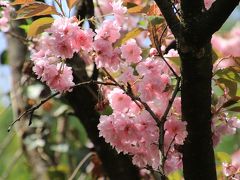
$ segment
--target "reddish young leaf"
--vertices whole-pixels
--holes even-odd
[[[54,14],[59,14],[56,10],[54,6],[46,5],[48,4],[38,2],[34,2],[34,3],[24,6],[16,12],[17,14],[17,18],[15,19],[24,19],[36,16],[40,16]]]
[[[67,0],[67,4],[69,9],[72,9],[73,6],[77,4],[76,3],[79,1],[77,0]]]
[[[35,0],[15,0],[14,2],[10,3],[12,6],[17,5],[27,5],[31,3],[35,2]]]

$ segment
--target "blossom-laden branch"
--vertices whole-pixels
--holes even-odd
[[[170,110],[171,110],[175,97],[176,99],[177,93],[179,92],[180,88],[181,80],[180,76],[177,80],[176,86],[172,95],[171,99],[170,99],[167,107],[162,117],[161,118],[159,126],[160,130],[159,143],[159,150],[160,148],[163,155],[164,155],[164,138],[165,132],[164,125],[167,120],[167,116],[168,116]]]
[[[11,123],[8,129],[8,132],[11,131],[12,128],[15,123],[19,121],[24,117],[28,115],[29,115],[29,127],[32,123],[32,120],[34,112],[38,109],[45,103],[51,99],[55,97],[60,94],[61,94],[60,92],[56,92],[50,95],[46,98],[40,101],[41,102],[33,106],[25,111],[15,120]],[[111,86],[117,86],[117,84],[113,83],[97,81],[93,80],[91,80],[89,81],[83,82],[76,84],[71,88],[75,88],[86,85],[97,84]]]

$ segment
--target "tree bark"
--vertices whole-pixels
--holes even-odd
[[[220,28],[235,8],[239,3],[239,0],[234,0],[230,1],[224,0],[216,0],[208,11],[205,9],[203,0],[181,0],[181,22],[179,19],[174,13],[169,0],[155,0],[165,18],[168,25],[176,39],[178,50],[181,60],[181,70],[182,82],[181,87],[182,109],[182,119],[187,122],[187,127],[188,135],[183,146],[183,166],[184,178],[187,180],[217,180],[214,154],[212,142],[211,121],[211,90],[212,68],[212,54],[211,43],[210,43],[212,34]]]
[[[211,121],[211,89],[212,67],[212,60],[211,45],[209,41],[208,43],[201,48],[197,48],[189,47],[190,51],[184,52],[179,47],[179,51],[182,63],[182,72],[181,70],[182,78],[181,90],[182,106],[182,116],[183,120],[187,122],[187,129],[188,135],[184,143],[183,150],[183,166],[184,178],[187,180],[213,180],[217,179],[216,177],[215,162],[214,154],[212,142]],[[179,44],[180,47],[182,44]]]
[[[12,105],[14,116],[14,120],[22,113],[26,110],[26,99],[24,99],[24,88],[21,81],[23,76],[22,71],[24,62],[26,58],[27,51],[27,47],[18,39],[16,37],[8,36],[8,53],[9,63],[11,67],[12,73],[12,88],[11,93]],[[39,154],[36,149],[30,150],[27,147],[24,143],[24,138],[32,133],[30,127],[28,126],[28,122],[27,118],[22,118],[19,122],[15,124],[17,134],[21,138],[22,148],[28,162],[29,163],[33,173],[32,174],[34,179],[39,180],[48,180],[48,167],[46,163],[41,158]],[[10,32],[16,34],[21,37],[25,37],[23,31],[18,28],[21,22],[17,21],[13,21]]]

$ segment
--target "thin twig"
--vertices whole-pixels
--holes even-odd
[[[12,171],[13,167],[17,164],[17,162],[21,157],[23,154],[23,153],[22,149],[18,149],[15,153],[12,160],[10,162],[3,174],[0,178],[3,179],[8,179],[8,177]]]
[[[169,146],[167,150],[165,155],[163,157],[163,161],[162,166],[164,167],[165,162],[167,158],[172,145],[175,140],[175,139],[177,135],[176,133],[171,141]]]
[[[63,16],[65,17],[66,16],[62,6],[62,4],[61,0],[60,1],[60,3],[58,0],[54,0],[60,9],[62,13]]]
[[[164,136],[165,134],[164,125],[167,119],[167,117],[174,101],[176,97],[180,87],[181,78],[180,77],[177,79],[177,83],[171,98],[169,101],[168,105],[160,121],[160,127],[159,125],[160,130],[159,141],[159,149],[160,149],[162,154],[164,155]]]
[[[119,84],[111,75],[105,68],[102,69],[105,71],[109,78],[111,80],[128,95],[139,107],[139,103],[138,105],[137,101],[141,103],[143,106],[150,114],[158,125],[160,121],[158,120],[160,120],[157,116],[152,110],[146,102],[142,101],[140,97],[135,96],[132,91],[131,88],[130,84],[129,83],[127,89],[122,85]]]
[[[157,56],[161,57],[170,70],[177,79],[179,78],[179,77],[175,71],[172,67],[167,61],[163,55],[161,50],[162,42],[163,37],[165,32],[166,32],[167,28],[167,26],[164,27],[166,28],[164,28],[160,37],[160,40],[158,40],[158,39],[155,32],[156,30],[154,25],[153,28],[154,29],[153,32],[152,31],[155,46],[158,52],[158,55]]]
[[[61,93],[59,92],[55,92],[55,93],[49,96],[45,99],[40,101],[41,102],[34,106],[33,106],[29,109],[28,109],[21,114],[16,120],[11,123],[8,129],[8,133],[9,132],[15,123],[21,120],[21,118],[22,118],[27,115],[30,115],[29,125],[31,125],[32,121],[33,114],[35,110],[39,109],[42,105],[51,99],[55,97]],[[112,86],[118,86],[114,83],[104,82],[92,80],[84,82],[82,82],[75,85],[70,88],[72,88],[81,87],[79,86],[94,84],[98,84]]]
[[[74,178],[77,174],[79,170],[86,161],[93,155],[95,154],[92,152],[91,152],[87,154],[79,163],[74,171],[70,177],[70,178],[67,179],[69,180],[73,180]]]
[[[22,42],[24,45],[29,45],[29,40],[28,40],[25,38],[13,32],[9,31],[4,33],[8,34],[6,35],[10,35],[10,36],[15,38]]]

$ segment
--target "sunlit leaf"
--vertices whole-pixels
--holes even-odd
[[[29,26],[28,37],[33,37],[43,32],[44,32],[45,29],[49,28],[54,21],[54,19],[50,17],[43,17],[45,18],[41,18],[36,20]]]
[[[27,5],[31,3],[35,2],[35,0],[15,0],[14,2],[10,3],[12,6],[17,5]]]
[[[161,16],[148,16],[148,18],[149,22],[153,25],[158,25],[164,22],[164,18]]]
[[[182,178],[182,176],[179,171],[175,171],[177,172],[170,173],[168,176],[168,180],[181,180]]]
[[[22,29],[26,32],[24,33],[28,33],[30,25],[22,24],[24,25],[21,25],[18,27]]]
[[[236,66],[231,66],[233,67],[228,67],[224,69],[220,69],[216,71],[215,75],[219,76],[220,77],[226,79],[240,82],[240,77],[239,72],[240,74],[240,68]]]
[[[181,65],[181,62],[180,57],[165,57],[168,59],[174,64],[178,67],[182,66]]]
[[[222,163],[223,162],[227,162],[227,163],[231,161],[231,156],[228,154],[224,152],[216,152],[215,155],[217,160]]]
[[[146,13],[147,13],[150,7],[148,6],[143,7],[143,6],[138,5],[133,7],[132,7],[128,9],[128,13],[131,14]]]
[[[77,4],[76,3],[79,1],[77,0],[67,0],[67,4],[69,9],[72,9],[73,6]]]
[[[44,3],[36,2],[34,3],[33,3],[23,7],[16,12],[17,14],[17,18],[15,19],[24,19],[36,16],[40,16],[54,14],[60,15],[59,14],[56,10],[54,6],[51,6]]]
[[[116,45],[116,46],[120,46],[129,40],[136,37],[137,36],[142,32],[145,30],[142,28],[136,28],[126,34],[124,37],[124,38],[121,39]]]

